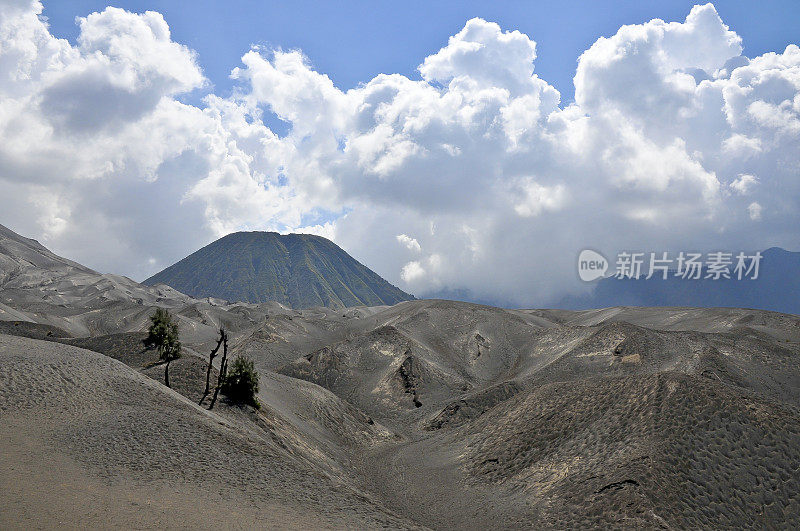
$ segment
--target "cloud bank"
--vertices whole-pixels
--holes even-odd
[[[579,250],[589,247],[611,255],[622,249],[659,250],[762,249],[774,245],[797,249],[800,242],[800,49],[795,45],[754,58],[742,56],[742,39],[725,25],[711,4],[694,7],[683,22],[652,21],[620,28],[611,38],[600,38],[577,59],[574,104],[562,105],[558,91],[535,74],[536,44],[529,36],[473,18],[437,52],[421,60],[419,81],[395,74],[380,76],[342,92],[300,52],[252,48],[231,72],[239,87],[229,99],[208,93],[199,107],[180,102],[182,94],[209,89],[193,51],[171,39],[169,26],[159,13],[134,14],[113,7],[78,20],[80,33],[75,46],[51,35],[38,1],[0,0],[0,222],[40,239],[55,250],[90,266],[142,279],[221,235],[240,229],[315,232],[331,238],[389,280],[418,295],[467,291],[475,298],[522,306],[546,306],[581,288],[574,265]],[[275,135],[263,121],[269,112],[291,125],[286,136]]]

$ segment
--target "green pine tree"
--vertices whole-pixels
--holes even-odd
[[[155,347],[158,351],[160,359],[166,363],[165,370],[165,385],[170,388],[169,377],[169,366],[171,361],[181,356],[181,344],[179,340],[179,334],[177,321],[173,319],[173,316],[165,309],[157,308],[155,312],[150,318],[151,324],[148,331],[148,336],[145,340],[145,345],[149,348]]]

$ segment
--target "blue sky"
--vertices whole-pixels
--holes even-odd
[[[134,1],[73,0],[45,3],[44,15],[48,17],[54,35],[67,38],[73,43],[78,31],[74,18],[101,10],[110,5],[136,12],[152,10],[162,13],[170,27],[173,39],[197,51],[199,62],[217,95],[227,95],[233,85],[228,75],[253,44],[289,49],[300,48],[318,71],[328,75],[340,89],[346,90],[371,79],[379,73],[399,73],[415,79],[420,78],[416,68],[424,58],[444,46],[448,36],[457,33],[468,19],[477,17],[496,22],[505,30],[520,30],[537,42],[536,73],[562,93],[562,103],[570,103],[574,94],[573,79],[578,56],[601,36],[612,36],[623,24],[640,24],[655,18],[681,22],[694,4],[701,2],[664,0],[602,1],[439,1],[359,1],[337,2],[308,1],[274,2],[251,0]],[[800,2],[793,0],[755,2],[738,0],[714,2],[723,21],[744,39],[744,55],[752,57],[771,51],[781,51],[796,38],[800,11]]]

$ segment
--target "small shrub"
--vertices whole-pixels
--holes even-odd
[[[238,403],[248,404],[257,408],[261,407],[256,396],[259,389],[259,375],[254,366],[253,360],[246,356],[238,356],[234,361],[229,370],[222,385],[221,391],[232,401]]]

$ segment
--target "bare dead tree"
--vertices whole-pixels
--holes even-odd
[[[220,333],[220,337],[215,347],[210,353],[208,365],[207,370],[205,391],[199,403],[201,405],[210,392],[210,378],[213,366],[213,360],[216,356],[226,336],[225,328],[220,328],[219,333]]]
[[[223,353],[220,364],[220,370],[217,383],[212,400],[208,409],[211,410],[214,406],[221,388],[226,376],[227,370],[228,341],[227,332],[221,331],[222,335]]]

